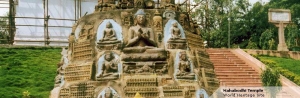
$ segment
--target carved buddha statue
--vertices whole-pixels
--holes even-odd
[[[107,52],[104,57],[105,60],[101,67],[102,67],[102,72],[101,74],[96,77],[98,78],[105,78],[114,79],[118,78],[118,63],[114,56],[112,52]]]
[[[186,39],[181,37],[183,36],[182,33],[184,32],[180,32],[182,31],[178,28],[178,24],[177,22],[173,22],[172,25],[172,27],[170,29],[171,37],[168,41],[168,48],[171,49],[185,49],[187,48]]]
[[[180,39],[181,37],[181,32],[179,28],[178,29],[178,24],[179,23],[176,22],[172,23],[172,27],[170,28],[171,34],[172,34],[171,39]]]
[[[129,30],[129,38],[128,42],[126,46],[129,47],[138,47],[136,46],[141,47],[150,46],[157,47],[155,41],[154,42],[154,37],[153,30],[151,28],[147,27],[146,26],[146,15],[142,9],[141,9],[135,14],[135,18],[137,22],[137,25],[135,26],[130,27]]]
[[[105,41],[113,41],[117,40],[116,33],[112,26],[113,25],[109,22],[107,22],[106,27],[106,28],[103,32],[103,38],[99,40],[100,42]]]
[[[180,60],[178,66],[178,72],[176,73],[177,79],[193,79],[195,78],[195,74],[190,71],[192,70],[190,66],[191,64],[187,57],[186,52],[181,52],[180,55]]]

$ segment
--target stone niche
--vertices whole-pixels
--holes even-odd
[[[195,23],[189,20],[191,15],[179,11],[176,7],[174,0],[162,0],[161,3],[154,6],[152,0],[122,0],[118,2],[112,2],[109,0],[99,0],[94,13],[84,16],[75,23],[72,29],[72,32],[69,38],[69,49],[64,51],[62,58],[66,58],[64,62],[68,62],[59,66],[56,82],[56,89],[59,88],[59,93],[57,93],[60,98],[69,98],[73,97],[88,98],[132,98],[138,96],[145,98],[198,98],[196,91],[200,89],[211,90],[208,92],[213,92],[218,85],[211,85],[204,87],[205,82],[202,78],[199,70],[200,63],[196,62],[203,58],[208,57],[198,57],[194,54],[202,47],[194,47],[203,44],[200,37],[194,33],[196,27],[187,25]],[[213,66],[211,65],[202,65],[205,66]],[[196,40],[201,42],[194,42]]]

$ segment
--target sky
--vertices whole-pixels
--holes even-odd
[[[250,3],[253,4],[257,2],[257,1],[268,2],[271,0],[249,0]]]
[[[0,4],[0,16],[6,15],[4,14],[8,12],[8,8],[1,8],[4,7],[8,7],[8,4]],[[269,0],[249,0],[250,3],[253,4],[258,1],[267,2],[271,1]],[[4,1],[0,1],[0,3],[6,2]]]

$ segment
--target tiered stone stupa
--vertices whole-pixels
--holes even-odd
[[[69,46],[67,50],[64,49],[62,53],[62,60],[59,64],[56,78],[55,79],[55,87],[51,93],[51,97],[68,98],[133,98],[138,96],[144,98],[200,98],[200,92],[206,91],[209,95],[219,87],[219,83],[215,76],[212,63],[209,60],[207,54],[204,49],[198,26],[191,19],[189,14],[180,10],[178,5],[174,3],[174,0],[161,0],[157,3],[151,0],[121,0],[118,2],[110,2],[113,0],[97,0],[100,2],[95,7],[95,12],[83,17],[74,24],[69,40]]]

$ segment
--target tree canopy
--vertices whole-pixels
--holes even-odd
[[[209,41],[208,46],[216,48],[228,47],[228,38],[230,41],[230,46],[235,47],[255,49],[276,49],[278,42],[278,28],[273,24],[268,22],[268,11],[270,8],[275,9],[288,9],[291,11],[292,19],[292,23],[287,26],[285,30],[285,37],[288,47],[294,47],[299,46],[300,39],[300,30],[299,32],[300,24],[300,12],[298,11],[300,8],[300,0],[270,0],[270,2],[263,4],[257,2],[251,5],[247,0],[193,0],[196,2],[202,2],[200,6],[196,9],[192,16],[199,21],[202,32],[201,36],[203,36],[204,40]],[[230,37],[228,36],[230,31]]]

